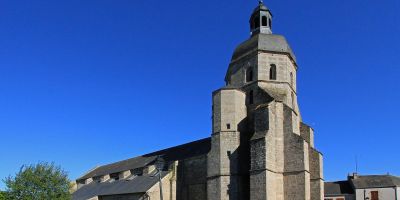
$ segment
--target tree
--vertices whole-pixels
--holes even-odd
[[[0,200],[7,200],[6,196],[6,192],[0,191]]]
[[[59,166],[55,166],[54,163],[39,163],[39,164],[27,166],[22,166],[20,170],[15,177],[9,177],[4,180],[7,190],[7,200],[42,200],[46,199],[57,200],[70,200],[71,196],[69,192],[70,186],[70,182],[67,173],[60,168]]]

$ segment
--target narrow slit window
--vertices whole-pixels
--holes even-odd
[[[227,129],[230,130],[231,128],[231,124],[227,123],[229,124],[226,124]]]
[[[253,104],[254,103],[254,99],[253,94],[254,96],[253,91],[250,91],[249,94],[249,104]]]
[[[294,93],[291,94],[292,102],[292,109],[295,109],[295,97]]]
[[[269,19],[269,27],[272,28],[272,21],[273,20]]]
[[[290,74],[290,80],[291,86],[294,86],[294,79],[292,71]]]
[[[276,65],[275,64],[271,64],[270,67],[270,80],[276,80],[277,78],[277,72]]]
[[[248,69],[246,72],[246,82],[250,82],[253,81],[253,73],[252,69]]]

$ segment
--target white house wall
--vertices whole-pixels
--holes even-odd
[[[356,197],[353,195],[339,195],[337,196],[327,197],[323,198],[326,200],[330,199],[328,200],[342,200],[340,199],[349,200],[355,200],[354,198]]]
[[[361,189],[357,189],[356,192],[356,200],[363,200],[367,197],[369,197],[370,200],[371,198],[371,191],[378,191],[379,199],[380,200],[396,200],[395,195],[396,191],[394,190],[397,189],[398,192],[400,188],[395,188],[391,187],[393,188],[377,188]],[[365,197],[364,195],[365,193]],[[399,198],[398,200],[400,200]]]

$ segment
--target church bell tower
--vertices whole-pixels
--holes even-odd
[[[211,147],[207,160],[207,190],[208,200],[323,200],[323,188],[322,155],[314,146],[314,130],[302,121],[297,100],[297,59],[285,37],[272,33],[272,12],[261,0],[250,17],[250,38],[238,45],[234,51],[225,78],[226,85],[213,93],[213,127]]]

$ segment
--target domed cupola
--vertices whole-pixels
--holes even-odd
[[[269,9],[265,6],[262,0],[259,0],[259,4],[254,10],[252,15],[250,19],[250,27],[252,36],[256,35],[260,33],[267,34],[272,34],[272,14]]]

